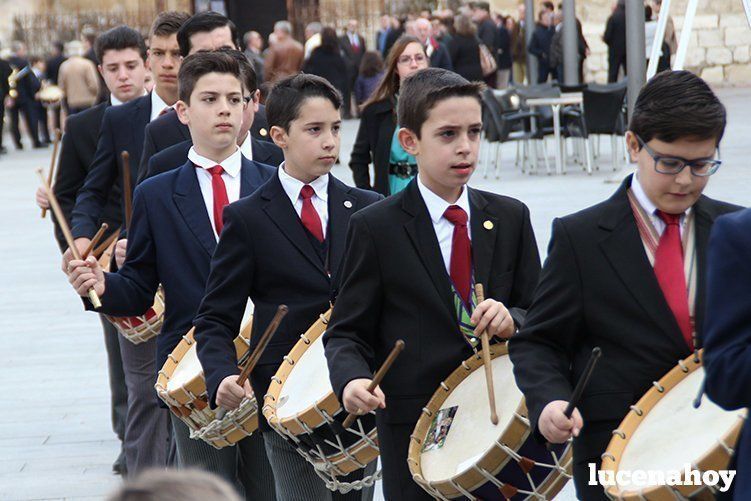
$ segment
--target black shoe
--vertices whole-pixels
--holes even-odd
[[[38,143],[33,146],[34,149],[40,149],[47,148],[47,146],[46,144]]]
[[[0,146],[0,154],[7,154],[8,152],[8,150],[4,147]]]
[[[15,149],[18,150],[22,150],[24,149],[23,144],[19,143],[16,143],[15,145]]]
[[[127,477],[127,471],[126,462],[125,458],[124,451],[121,451],[117,459],[112,466],[113,473],[114,473],[123,477]]]

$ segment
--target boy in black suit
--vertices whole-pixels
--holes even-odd
[[[376,416],[386,499],[432,499],[412,480],[407,463],[408,441],[423,408],[444,379],[476,350],[478,333],[487,328],[490,335],[504,339],[510,337],[523,322],[541,267],[527,207],[517,200],[469,188],[467,184],[476,166],[482,126],[480,96],[482,84],[472,83],[447,70],[429,68],[411,75],[403,84],[398,107],[399,139],[404,150],[416,157],[420,172],[404,191],[353,216],[341,276],[341,287],[324,340],[333,389],[348,412],[362,413],[377,409]],[[398,338],[405,339],[404,351],[372,395],[366,388]],[[487,298],[478,305],[471,288],[476,283],[483,284]]]
[[[299,338],[329,306],[332,286],[337,283],[337,272],[344,250],[346,228],[352,213],[382,198],[377,194],[347,186],[329,174],[339,153],[341,95],[327,81],[317,76],[301,74],[277,82],[267,101],[267,111],[273,139],[284,151],[285,161],[274,176],[255,194],[227,207],[224,212],[225,227],[213,258],[206,293],[195,321],[198,356],[204,369],[211,405],[234,410],[252,389],[260,403],[267,391],[271,378]],[[332,494],[305,459],[259,417],[268,457],[274,471],[277,499],[332,499]],[[251,375],[251,384],[241,388],[236,384],[239,372],[234,357],[232,339],[236,336],[248,297],[255,306],[251,340],[251,351],[271,321],[279,304],[287,304],[289,311]],[[350,495],[359,498],[361,493],[355,492]]]
[[[589,484],[590,463],[598,467],[613,433],[634,403],[678,362],[700,347],[703,332],[707,244],[711,227],[718,216],[739,208],[701,195],[710,177],[721,165],[715,156],[726,125],[726,110],[707,84],[688,71],[661,72],[645,85],[638,96],[626,139],[632,161],[638,164],[636,174],[629,175],[611,198],[590,208],[555,220],[547,259],[525,326],[509,343],[516,381],[525,395],[531,423],[538,438],[560,444],[573,436],[574,478],[580,500],[606,500],[602,486]],[[599,346],[603,354],[571,419],[564,416],[566,406],[595,346]]]
[[[79,294],[94,286],[102,300],[102,312],[114,315],[137,315],[150,305],[160,282],[166,295],[165,320],[157,341],[156,367],[160,368],[188,330],[201,300],[209,270],[210,258],[222,229],[221,213],[228,202],[249,195],[276,172],[272,167],[248,160],[242,156],[236,142],[245,106],[242,68],[234,54],[220,52],[202,52],[186,58],[179,74],[180,98],[176,105],[178,115],[190,128],[194,143],[183,166],[145,181],[136,190],[128,256],[122,268],[116,273],[103,274],[93,256],[86,261],[71,261],[70,280]],[[177,447],[179,468],[196,467],[219,474],[234,484],[239,480],[248,499],[274,499],[274,482],[261,437],[255,434],[239,442],[237,447],[229,447],[218,450],[203,441],[191,439],[187,426],[174,415],[170,415]],[[155,370],[150,376],[152,386],[157,374]]]

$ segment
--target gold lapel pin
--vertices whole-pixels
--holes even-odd
[[[353,205],[351,201],[347,200],[342,204],[348,209],[351,209]]]
[[[483,224],[483,227],[487,230],[491,230],[494,228],[494,224],[490,220],[486,220]]]
[[[267,128],[261,128],[259,131],[259,133],[260,135],[266,137],[268,133],[266,129]]]

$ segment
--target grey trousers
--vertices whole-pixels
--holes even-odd
[[[177,448],[177,465],[178,469],[196,468],[216,474],[222,477],[235,487],[240,495],[244,495],[247,500],[271,501],[275,500],[275,486],[273,472],[268,460],[262,435],[258,432],[240,441],[236,446],[217,449],[202,440],[191,439],[189,427],[170,412],[173,429],[173,435]]]
[[[120,350],[119,339],[120,336],[114,326],[102,315],[99,316],[103,327],[104,339],[107,357],[108,373],[111,398],[111,417],[113,430],[120,441],[124,439],[127,410],[127,388],[125,382],[125,378]]]
[[[154,386],[157,374],[156,361],[156,337],[137,346],[118,334],[127,391],[128,405],[124,438],[124,444],[128,475],[133,476],[150,467],[166,467],[170,446],[171,427],[169,417],[169,411],[158,404],[158,397]]]
[[[310,500],[323,501],[372,501],[374,488],[367,488],[360,491],[354,490],[346,494],[331,491],[326,487],[325,483],[316,473],[313,466],[303,457],[280,435],[273,431],[264,431],[263,436],[269,460],[273,469],[276,486],[277,500],[282,501],[306,501]],[[374,474],[376,466],[376,460],[363,470],[366,475]],[[351,481],[353,476],[357,476],[357,472],[346,477],[344,481]]]

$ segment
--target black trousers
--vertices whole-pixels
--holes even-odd
[[[627,63],[626,54],[614,53],[610,52],[609,57],[608,83],[613,83],[618,81],[619,70],[622,66],[624,70],[624,74],[627,74]]]
[[[414,430],[415,423],[399,424],[385,423],[377,413],[376,420],[382,469],[384,498],[388,501],[418,501],[423,500],[428,501],[434,499],[413,480],[407,462],[410,436]]]
[[[37,114],[34,108],[35,101],[27,101],[19,104],[17,101],[10,110],[11,131],[15,145],[20,149],[22,146],[20,128],[20,115],[22,114],[27,126],[33,146],[38,146],[41,144],[38,136],[38,125]]]
[[[0,95],[0,149],[3,145],[4,120],[5,116],[5,96]]]
[[[50,135],[48,126],[47,115],[47,110],[41,102],[36,101],[34,106],[37,114],[38,126],[38,136],[42,142],[50,143]]]

